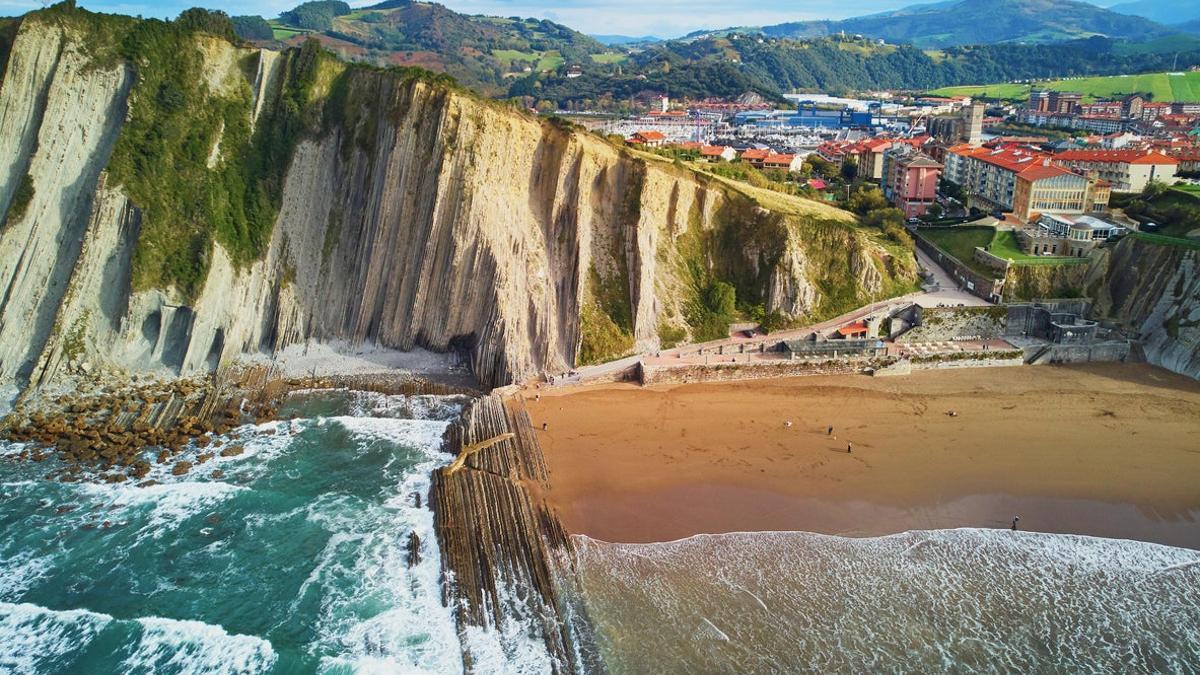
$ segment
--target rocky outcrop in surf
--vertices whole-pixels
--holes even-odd
[[[719,283],[734,288],[740,305],[787,320],[829,315],[912,286],[915,264],[841,210],[724,181],[614,146],[604,138],[466,93],[441,75],[346,64],[312,45],[279,53],[253,49],[172,24],[98,15],[63,6],[26,16],[10,41],[0,93],[0,282],[0,380],[24,389],[82,370],[204,372],[250,353],[272,352],[306,340],[370,342],[397,349],[463,350],[482,383],[499,384],[568,368],[702,335],[708,316],[705,300]]]

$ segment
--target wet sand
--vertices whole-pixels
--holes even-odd
[[[955,527],[1006,527],[1019,514],[1021,529],[1135,539],[1200,549],[1200,383],[1145,365],[1104,364],[1084,366],[971,369],[925,372],[897,378],[839,376],[647,388],[622,385],[578,388],[543,394],[539,402],[527,391],[529,412],[540,434],[551,475],[549,497],[569,531],[612,542],[670,541],[699,533],[797,530],[858,536]]]

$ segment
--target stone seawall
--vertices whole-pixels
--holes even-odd
[[[818,362],[780,359],[776,361],[680,366],[653,366],[641,365],[639,379],[644,386],[660,384],[675,384],[745,380],[818,375],[837,375],[858,373],[867,368],[879,367],[885,363],[883,359],[843,359]]]

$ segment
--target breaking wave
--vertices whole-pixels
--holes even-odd
[[[660,544],[610,544],[580,536],[575,538],[588,609],[599,634],[604,661],[614,673],[665,671],[678,672],[1194,672],[1200,642],[1200,551],[1125,540],[998,530],[962,529],[912,532],[877,538],[851,538],[805,533],[743,533],[701,536]]]

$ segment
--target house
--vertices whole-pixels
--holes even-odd
[[[645,147],[653,148],[654,147],[663,147],[666,143],[666,138],[663,133],[656,131],[639,131],[634,134],[632,139],[635,143]]]
[[[704,145],[698,150],[702,159],[709,162],[724,161],[732,161],[737,158],[737,154],[733,147]]]
[[[764,161],[772,154],[770,150],[750,148],[743,151],[740,156],[741,160],[757,168],[762,168]]]
[[[1127,150],[1069,150],[1052,156],[1054,163],[1081,172],[1091,172],[1112,185],[1112,190],[1118,192],[1141,192],[1150,181],[1168,182],[1177,175],[1179,161],[1158,151]]]
[[[863,339],[867,337],[868,333],[868,327],[866,323],[861,321],[857,321],[848,325],[838,328],[836,332],[837,336],[841,339]]]
[[[581,66],[577,65],[572,65],[568,67],[566,73],[566,77],[572,79],[577,78],[582,76],[583,70]]]
[[[924,216],[936,199],[938,182],[943,165],[932,158],[914,149],[902,145],[885,153],[883,157],[882,182],[884,194],[894,206],[904,212],[906,218],[914,218]]]
[[[803,164],[803,160],[799,155],[791,154],[779,154],[771,153],[762,160],[762,168],[769,170],[779,170],[793,172],[799,172]]]

